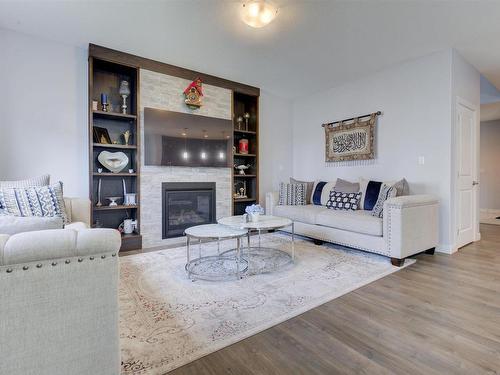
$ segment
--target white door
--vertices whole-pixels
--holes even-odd
[[[457,226],[457,246],[458,248],[474,241],[475,237],[476,221],[476,185],[479,184],[475,181],[476,175],[476,134],[477,128],[475,110],[464,104],[458,101],[457,106],[457,167],[458,171],[457,184],[457,216],[456,220]]]

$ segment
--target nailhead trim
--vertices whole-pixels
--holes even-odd
[[[15,270],[12,268],[7,268],[5,273],[11,273]],[[24,265],[21,269],[25,271],[28,270],[30,266],[26,265]],[[38,263],[37,265],[36,263],[36,268],[40,269],[40,268],[44,267],[42,263]],[[66,264],[70,264],[71,260],[66,258],[65,263]],[[101,254],[101,259],[106,259],[107,256],[104,253],[102,256]],[[51,264],[52,266],[56,266],[58,264],[55,260]],[[79,257],[81,258],[78,258],[78,262],[83,262],[84,258]],[[94,255],[89,257],[90,261],[95,259]],[[118,253],[114,253],[113,252],[112,257],[116,257]]]

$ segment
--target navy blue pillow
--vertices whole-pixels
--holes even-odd
[[[321,198],[323,187],[325,186],[327,182],[321,181],[316,184],[313,194],[312,201],[312,203],[315,205],[321,205]]]
[[[363,206],[364,210],[372,210],[376,203],[377,202],[380,191],[382,184],[382,182],[374,181],[369,181],[366,190],[364,200],[364,204]]]

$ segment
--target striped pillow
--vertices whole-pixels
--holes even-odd
[[[307,187],[306,183],[280,183],[279,196],[279,205],[306,205],[306,193]]]
[[[381,188],[380,191],[377,201],[372,210],[371,215],[374,216],[381,218],[383,217],[383,213],[384,203],[387,199],[395,197],[397,194],[397,190],[396,186],[392,186],[384,183]]]
[[[62,218],[65,225],[69,222],[66,211],[63,195],[63,187],[61,182],[53,185],[47,186],[20,188],[4,188],[0,189],[0,207],[10,215],[25,217],[29,216],[48,217],[52,217],[57,216]]]

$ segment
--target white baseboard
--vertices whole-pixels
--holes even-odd
[[[458,251],[458,249],[453,245],[444,244],[440,244],[436,247],[436,251],[442,253],[451,255],[452,254]]]

